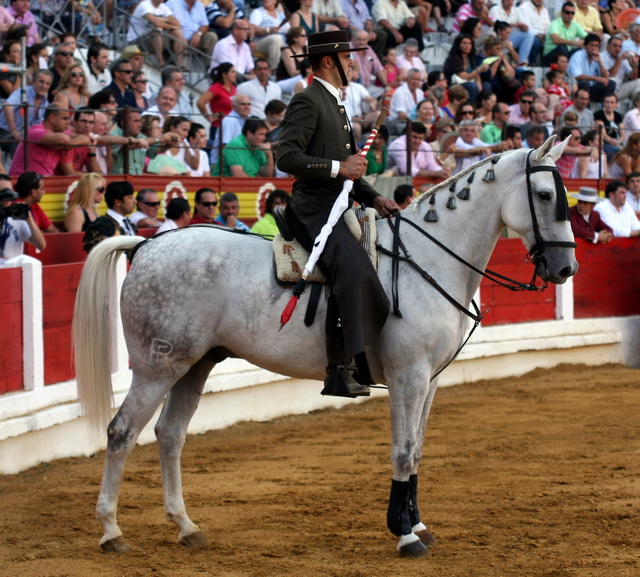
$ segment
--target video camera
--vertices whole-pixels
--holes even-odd
[[[7,218],[12,218],[15,220],[27,220],[29,215],[29,208],[28,204],[18,203],[7,206],[0,206],[0,222],[4,221]],[[0,189],[0,203],[16,200],[18,196],[16,192],[8,188]]]

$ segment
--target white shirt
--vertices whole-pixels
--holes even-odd
[[[621,87],[624,82],[625,76],[631,73],[632,69],[627,59],[624,57],[616,75],[610,78],[615,81],[617,90]],[[616,62],[614,58],[610,55],[606,49],[600,53],[601,64],[609,72],[614,66]]]
[[[626,238],[630,237],[632,231],[636,230],[640,230],[640,223],[630,205],[626,203],[618,211],[608,198],[596,205],[595,209],[600,215],[602,219],[613,231],[614,237],[621,238]]]
[[[173,230],[178,228],[177,224],[172,220],[167,218],[160,226],[155,234],[157,235],[158,234],[169,230]]]
[[[5,221],[4,225],[0,230],[0,267],[5,259],[13,258],[23,254],[24,246],[24,242],[29,240],[32,235],[31,230],[27,222],[22,220],[15,220],[9,217]]]
[[[135,9],[129,21],[129,29],[127,35],[127,43],[133,43],[139,38],[151,30],[150,22],[143,17],[149,13],[155,16],[165,17],[172,16],[173,12],[162,1],[157,8],[152,4],[151,0],[143,0]]]
[[[484,155],[476,155],[472,156],[460,157],[456,159],[456,165],[453,174],[457,174],[481,159],[484,158]],[[491,146],[486,143],[477,138],[474,138],[472,143],[466,143],[461,137],[457,137],[455,144],[456,148],[463,150],[468,150],[474,148]]]
[[[148,217],[147,215],[142,212],[138,210],[127,218],[132,223],[137,226],[138,222],[143,219]]]
[[[111,209],[108,209],[106,214],[115,220],[124,231],[126,235],[131,236],[135,236],[135,232],[131,228],[125,224],[125,217],[122,215]]]
[[[626,204],[630,205],[635,214],[636,213],[640,212],[640,197],[636,198],[631,192],[632,191],[627,191],[626,200]]]
[[[529,26],[529,30],[535,35],[546,35],[550,26],[550,17],[547,9],[543,4],[540,12],[530,0],[528,0],[518,6],[523,21]]]
[[[356,117],[363,115],[362,104],[363,100],[369,97],[370,95],[368,91],[362,84],[355,82],[350,82],[345,89],[345,96],[341,103],[344,105],[348,116],[350,120]]]
[[[266,119],[265,108],[268,102],[272,100],[282,100],[282,90],[279,85],[271,81],[268,81],[266,87],[261,84],[257,78],[237,85],[237,93],[249,96],[251,103],[251,115],[262,119]]]
[[[410,117],[414,117],[415,109],[417,105],[424,97],[421,91],[417,88],[413,96],[407,83],[403,83],[395,91],[391,99],[389,119],[392,120],[399,120],[398,112],[403,112]]]
[[[493,22],[500,21],[507,22],[513,26],[517,23],[525,22],[518,8],[514,5],[510,10],[509,14],[505,11],[501,4],[494,4],[489,11],[489,17]]]
[[[217,42],[214,49],[209,70],[210,71],[225,62],[229,62],[233,64],[236,71],[241,74],[246,74],[253,70],[254,63],[249,45],[244,41],[238,44],[232,34]]]
[[[88,62],[85,68],[85,73],[87,80],[87,87],[90,93],[94,94],[102,90],[112,82],[112,77],[110,72],[107,68],[96,77],[90,68]]]

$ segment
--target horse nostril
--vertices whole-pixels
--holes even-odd
[[[573,273],[574,275],[573,267],[569,266],[565,266],[559,273],[559,276],[564,280],[568,279]]]

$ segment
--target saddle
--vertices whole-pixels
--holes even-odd
[[[274,217],[281,233],[276,235],[273,240],[274,257],[276,277],[279,284],[287,286],[295,284],[301,277],[305,266],[310,255],[302,246],[289,232],[281,212],[275,210],[285,207],[274,207]],[[375,209],[369,208],[365,209],[352,207],[344,212],[343,217],[348,228],[368,256],[375,270],[378,271],[378,255],[376,247],[377,237],[377,231],[375,221],[377,213]],[[324,275],[316,265],[308,278],[306,282],[327,283]]]

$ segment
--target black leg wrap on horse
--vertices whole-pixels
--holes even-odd
[[[410,481],[403,482],[392,480],[391,490],[387,515],[387,525],[390,531],[398,537],[412,533],[412,525],[409,512],[409,506],[411,487]]]
[[[409,503],[409,515],[412,528],[420,522],[420,515],[418,505],[417,494],[418,478],[417,473],[409,477],[410,488]]]

